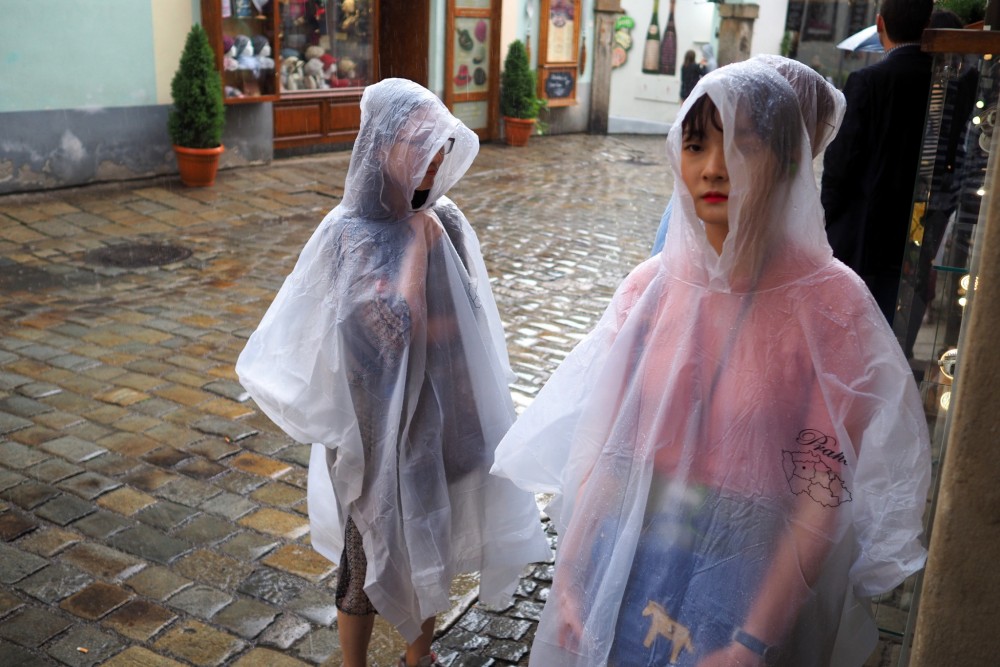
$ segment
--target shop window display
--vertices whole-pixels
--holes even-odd
[[[282,93],[359,88],[372,83],[372,35],[374,19],[371,0],[279,0],[281,40],[280,65],[280,85]]]
[[[276,94],[276,64],[273,55],[274,29],[272,0],[219,0],[221,9],[222,54],[223,78],[225,96],[229,101],[247,98],[254,99]]]

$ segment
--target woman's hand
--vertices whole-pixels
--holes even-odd
[[[415,233],[423,236],[427,248],[432,247],[440,238],[444,232],[442,224],[435,215],[428,211],[422,210],[414,213],[410,220],[410,224]]]
[[[697,667],[764,667],[763,657],[755,653],[748,648],[737,642],[731,641],[728,645],[711,653],[697,663]]]
[[[557,599],[557,638],[559,646],[569,651],[578,651],[584,630],[583,623],[580,617],[580,605],[576,595],[565,590],[560,592]]]

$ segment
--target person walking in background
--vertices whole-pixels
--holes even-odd
[[[843,95],[824,77],[812,68],[792,59],[773,55],[757,55],[752,60],[771,66],[788,81],[796,94],[814,158],[820,155],[836,134],[838,127],[839,119],[843,117],[845,104]],[[661,218],[655,237],[651,255],[661,252],[664,244],[674,203],[674,196],[672,195]]]
[[[849,76],[843,89],[848,108],[840,132],[826,151],[822,181],[822,201],[826,214],[827,234],[835,256],[857,272],[869,287],[886,319],[891,323],[895,312],[904,249],[911,218],[911,208],[923,132],[931,72],[931,55],[921,52],[919,43],[932,11],[932,0],[882,0],[876,20],[878,34],[886,53],[882,61],[856,71]]]
[[[533,496],[489,474],[494,448],[515,418],[508,382],[512,380],[500,321],[474,231],[455,204],[443,196],[467,171],[478,151],[478,138],[429,91],[410,81],[390,78],[365,89],[361,104],[361,127],[352,153],[342,202],[323,219],[236,363],[240,381],[263,411],[292,438],[313,445],[307,486],[312,547],[339,565],[336,598],[339,636],[345,667],[364,666],[376,612],[398,628],[408,644],[399,666],[437,664],[431,652],[435,615],[450,608],[450,584],[456,573],[481,571],[480,594],[488,604],[505,604],[513,592],[525,564],[550,558]]]
[[[714,53],[714,49],[711,44],[706,43],[702,45],[701,49],[702,53],[702,58],[700,62],[704,69],[704,74],[713,71],[719,67]]]
[[[681,70],[681,76],[680,99],[682,102],[689,96],[695,85],[705,72],[704,66],[695,61],[696,55],[693,50],[688,50],[685,54]]]
[[[890,590],[923,565],[926,553],[920,539],[930,473],[928,434],[919,397],[900,348],[871,296],[856,275],[831,256],[812,166],[811,147],[795,92],[774,67],[752,60],[720,68],[701,79],[668,135],[668,152],[676,183],[677,204],[664,251],[640,265],[625,279],[596,328],[572,351],[498,446],[493,471],[527,489],[555,494],[548,508],[560,535],[553,583],[531,650],[531,666],[589,667],[651,665],[718,667],[774,665],[860,667],[877,643],[877,630],[865,598]]]

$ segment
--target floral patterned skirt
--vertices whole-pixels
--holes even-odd
[[[340,562],[336,592],[336,607],[341,611],[348,614],[361,616],[375,614],[376,610],[364,591],[364,585],[366,576],[367,562],[363,547],[362,537],[354,521],[349,517],[346,522],[345,533],[345,543]]]

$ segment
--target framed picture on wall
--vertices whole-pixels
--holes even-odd
[[[576,85],[579,68],[580,46],[581,0],[540,0],[540,33],[538,63],[538,96],[547,100],[549,107],[576,105]]]
[[[480,93],[488,90],[490,65],[489,35],[491,22],[489,18],[469,17],[455,17],[454,21],[453,38],[454,42],[452,51],[454,55],[452,62],[451,82],[457,94]]]
[[[496,114],[499,101],[499,18],[500,0],[448,0],[446,20],[446,44],[444,101],[447,106],[483,139],[490,139],[496,131],[497,118]]]

